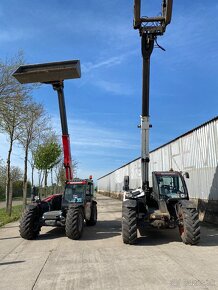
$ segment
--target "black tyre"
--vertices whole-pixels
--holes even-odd
[[[200,239],[200,224],[197,210],[193,208],[185,208],[184,206],[180,206],[178,211],[179,217],[179,232],[183,243],[187,244],[194,245],[198,243]]]
[[[96,203],[93,203],[91,211],[91,215],[90,220],[86,220],[86,225],[88,226],[92,226],[96,225],[97,221],[97,207]]]
[[[123,242],[126,244],[133,244],[136,242],[137,238],[137,222],[136,209],[134,208],[128,208],[123,206],[122,213],[122,234]]]
[[[74,240],[80,239],[80,238],[82,235],[84,224],[84,217],[83,213],[82,208],[69,208],[68,212],[67,213],[65,229],[67,237]]]
[[[41,229],[40,222],[40,218],[38,214],[37,208],[32,208],[34,209],[27,209],[23,214],[21,218],[19,227],[20,235],[21,237],[25,239],[30,240],[37,238]]]

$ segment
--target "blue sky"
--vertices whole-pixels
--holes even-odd
[[[81,60],[82,78],[65,82],[65,94],[71,141],[72,156],[79,162],[79,175],[84,178],[93,173],[95,179],[140,156],[140,130],[136,127],[140,123],[141,103],[141,69],[140,39],[137,31],[132,28],[133,10],[133,1],[121,0],[82,0],[78,1],[70,0],[58,0],[31,1],[0,0],[0,59],[11,58],[20,49],[24,51],[26,63],[35,63],[76,59]],[[150,114],[153,127],[151,133],[150,148],[154,149],[217,115],[218,101],[218,82],[217,78],[218,56],[218,35],[217,31],[218,21],[218,3],[214,0],[206,2],[202,0],[185,1],[174,1],[173,18],[164,36],[160,37],[158,42],[165,48],[166,52],[156,48],[152,56],[151,67]],[[50,86],[43,86],[34,93],[34,98],[45,105],[48,113],[52,118],[53,126],[61,136],[57,96]],[[161,0],[143,0],[143,14],[149,16],[159,14]],[[13,155],[13,164],[23,167],[22,154],[16,145]],[[5,136],[0,135],[1,141],[0,157],[5,159],[7,151],[7,142]]]

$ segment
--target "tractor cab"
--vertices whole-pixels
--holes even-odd
[[[62,207],[63,209],[69,206],[69,204],[83,204],[86,202],[91,200],[93,196],[94,192],[94,187],[93,180],[91,178],[82,180],[77,178],[72,181],[67,182],[63,196],[62,203]]]
[[[174,171],[170,171],[168,172],[154,172],[152,173],[153,183],[153,198],[157,201],[161,199],[171,201],[175,200],[176,201],[181,200],[179,199],[184,199],[188,200],[189,199],[188,195],[188,191],[186,185],[183,175],[179,172]]]

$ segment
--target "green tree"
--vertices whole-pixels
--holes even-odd
[[[48,122],[43,106],[34,102],[30,99],[30,101],[27,105],[26,112],[20,127],[20,134],[18,139],[23,148],[25,153],[24,160],[24,170],[23,191],[23,204],[24,208],[26,206],[27,196],[27,180],[28,160],[29,152],[34,141],[40,137],[41,133],[49,128],[46,125]]]
[[[6,177],[6,167],[2,159],[0,159],[0,200],[6,199],[5,198],[5,193]]]
[[[18,180],[14,182],[13,183],[13,197],[23,197],[23,180]],[[28,180],[27,183],[27,196],[29,196],[30,198],[31,192],[31,184]]]
[[[38,170],[42,170],[44,173],[44,186],[47,187],[47,178],[49,170],[54,169],[52,168],[60,162],[61,151],[62,152],[60,145],[57,142],[53,141],[47,141],[47,142],[38,146],[34,156],[35,166]]]
[[[30,87],[19,84],[12,76],[12,74],[18,66],[24,62],[22,53],[15,56],[15,57],[8,61],[2,62],[0,59],[0,131],[6,134],[8,138],[9,147],[8,151],[7,162],[6,185],[6,205],[7,213],[11,216],[12,202],[12,193],[11,164],[11,156],[14,142],[19,138],[20,131],[19,129],[23,119],[25,112],[26,102],[30,91]]]
[[[22,171],[19,167],[15,166],[11,166],[10,170],[11,180],[11,190],[13,193],[13,197],[17,196],[16,193],[17,184],[18,182],[22,182],[23,175]],[[0,200],[5,200],[6,197],[5,194],[6,176],[7,174],[7,167],[3,161],[4,160],[0,160]]]
[[[59,185],[64,186],[65,184],[66,179],[65,170],[63,163],[64,162],[61,162],[57,164],[54,169],[56,180],[57,185]],[[72,160],[72,165],[73,177],[76,177],[77,175],[78,166],[78,162],[76,160]],[[63,158],[65,157],[61,156],[61,160],[65,159]]]

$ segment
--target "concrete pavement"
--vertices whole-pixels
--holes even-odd
[[[73,241],[65,237],[64,229],[44,227],[38,239],[33,241],[27,241],[20,238],[18,230],[18,223],[11,223],[0,229],[0,289],[14,289],[18,290],[41,289],[79,289],[108,290],[123,289],[127,290],[154,289],[218,289],[218,228],[211,227],[202,227],[202,236],[201,243],[197,246],[188,246],[179,241],[178,230],[160,230],[150,229],[145,231],[145,236],[139,238],[137,245],[131,246],[122,244],[121,233],[121,201],[98,195],[98,224],[94,227],[85,227],[82,239],[78,241]]]

